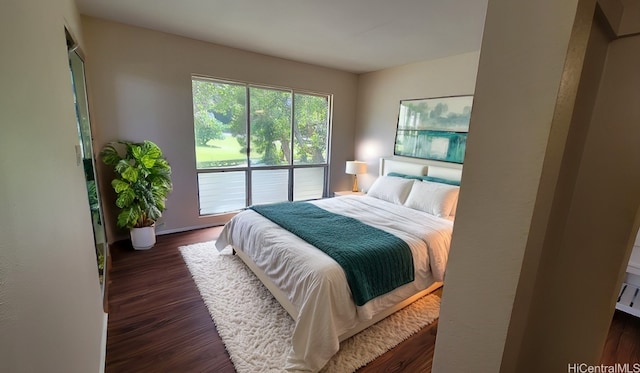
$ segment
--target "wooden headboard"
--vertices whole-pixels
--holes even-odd
[[[438,166],[391,158],[380,158],[380,164],[379,175],[384,176],[391,172],[419,176],[429,176],[449,180],[460,181],[461,179],[462,170],[458,168],[447,167],[438,165]]]

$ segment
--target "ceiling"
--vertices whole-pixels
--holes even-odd
[[[479,50],[484,22],[487,0],[187,0],[76,0],[81,13],[96,17],[269,55],[328,67],[356,73],[368,72],[409,63]]]

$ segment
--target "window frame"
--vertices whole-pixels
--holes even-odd
[[[329,172],[330,168],[332,127],[333,121],[333,94],[294,88],[268,85],[224,79],[192,74],[191,79],[192,85],[194,80],[239,86],[245,86],[245,95],[246,109],[244,114],[247,145],[245,157],[247,166],[216,167],[198,168],[196,159],[195,165],[196,177],[196,185],[200,174],[232,172],[244,172],[245,178],[245,206],[252,206],[252,171],[284,170],[288,170],[288,201],[294,201],[294,170],[306,168],[323,168],[324,176],[321,199],[327,197],[330,176]],[[251,136],[251,109],[250,88],[268,89],[288,92],[291,96],[291,116],[290,123],[291,127],[290,140],[291,147],[290,164],[284,165],[252,165],[250,160],[252,143]],[[327,98],[327,122],[326,159],[324,163],[312,163],[296,164],[294,160],[295,136],[294,130],[295,116],[295,94],[303,94]],[[222,215],[236,212],[242,209],[237,210],[211,213],[202,213],[200,189],[198,184],[198,215],[202,217]],[[191,124],[194,131],[194,156],[197,145],[195,141],[195,119]]]

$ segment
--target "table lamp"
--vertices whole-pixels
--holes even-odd
[[[345,173],[354,175],[352,191],[357,192],[359,191],[357,179],[357,174],[365,174],[367,171],[367,166],[366,162],[358,161],[346,161],[346,168]]]

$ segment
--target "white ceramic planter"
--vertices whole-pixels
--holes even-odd
[[[136,228],[132,228],[130,231],[131,240],[133,248],[137,250],[146,250],[152,248],[156,242],[155,225],[148,227]]]

